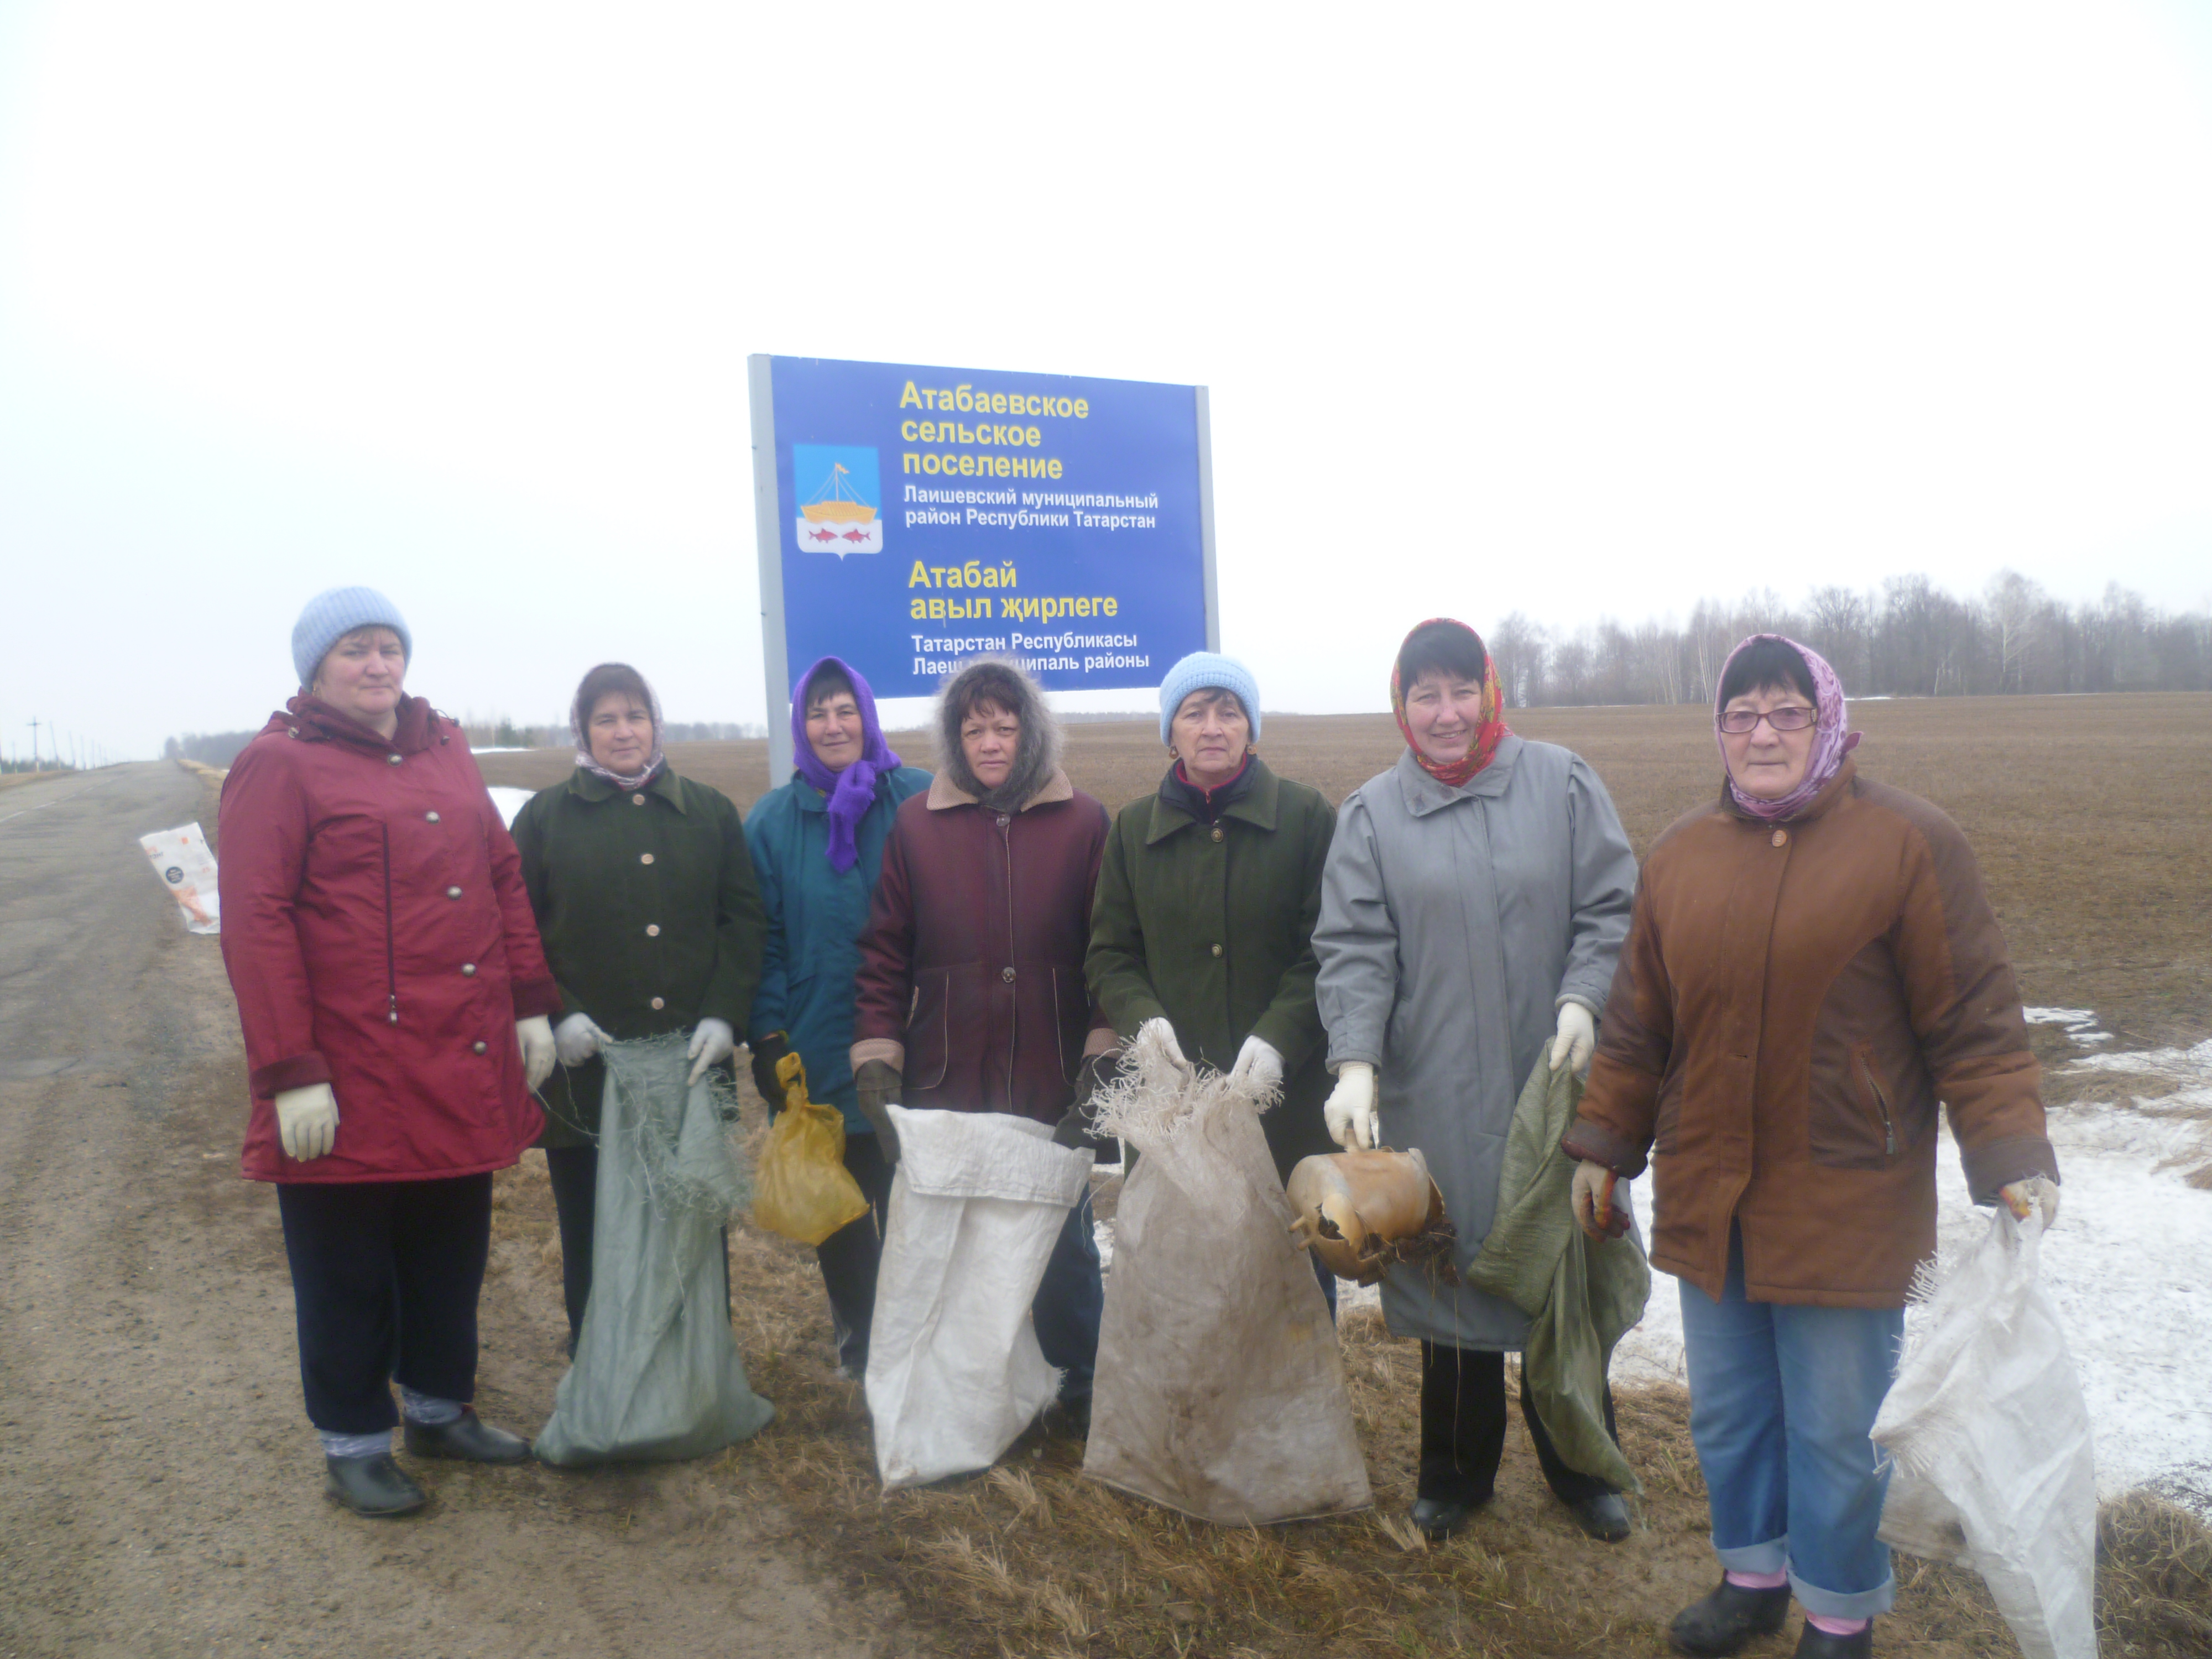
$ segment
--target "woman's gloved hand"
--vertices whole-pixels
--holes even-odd
[[[2025,1221],[2032,1212],[2040,1210],[2042,1228],[2047,1231],[2055,1223],[2059,1211],[2059,1189],[2057,1183],[2040,1175],[2002,1186],[1999,1190],[1999,1196],[2006,1204],[2016,1219]]]
[[[777,1030],[750,1042],[751,1076],[757,1092],[772,1110],[780,1109],[783,1103],[782,1086],[775,1076],[775,1067],[778,1061],[791,1051],[787,1032]]]
[[[319,1158],[332,1151],[340,1117],[332,1089],[328,1083],[321,1083],[276,1092],[273,1097],[281,1144],[286,1156],[299,1162]]]
[[[556,1058],[562,1066],[572,1067],[584,1064],[599,1052],[608,1036],[586,1013],[577,1012],[567,1016],[554,1032]]]
[[[694,1061],[687,1083],[695,1085],[710,1067],[730,1057],[735,1048],[734,1030],[729,1024],[717,1018],[705,1016],[696,1024],[687,1050],[687,1056]]]
[[[1283,1081],[1283,1057],[1271,1044],[1255,1035],[1245,1039],[1230,1073],[1232,1079],[1251,1084],[1266,1091],[1279,1090]]]
[[[898,1144],[896,1128],[887,1108],[899,1103],[903,1084],[901,1073],[884,1061],[874,1059],[862,1063],[854,1079],[859,1108],[877,1133],[878,1146],[887,1165],[895,1165],[898,1157]]]
[[[1374,1067],[1366,1062],[1346,1061],[1339,1068],[1335,1085],[1323,1108],[1325,1125],[1333,1139],[1347,1152],[1370,1151],[1380,1145],[1376,1103],[1376,1088]]]
[[[1571,1180],[1571,1204],[1576,1222],[1584,1234],[1596,1243],[1620,1237],[1628,1231],[1630,1213],[1628,1194],[1607,1166],[1585,1159],[1579,1163]]]
[[[1557,1034],[1550,1048],[1549,1068],[1556,1072],[1563,1064],[1571,1065],[1577,1077],[1587,1077],[1595,1047],[1595,1021],[1589,1010],[1579,1003],[1569,1000],[1559,1005],[1557,1020]]]
[[[551,1074],[557,1058],[557,1046],[548,1017],[536,1016],[515,1022],[518,1042],[525,1068],[526,1088],[534,1093]]]
[[[1192,1073],[1194,1069],[1181,1050],[1171,1022],[1164,1017],[1157,1017],[1141,1023],[1136,1038],[1140,1039],[1148,1035],[1155,1036],[1164,1046],[1166,1054],[1185,1073]]]

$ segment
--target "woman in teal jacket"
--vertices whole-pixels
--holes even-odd
[[[811,1099],[837,1104],[846,1121],[846,1164],[872,1207],[817,1247],[835,1323],[840,1370],[858,1379],[865,1371],[882,1235],[896,1152],[859,1108],[850,1066],[859,938],[866,926],[887,839],[900,803],[929,787],[931,774],[903,765],[884,738],[871,690],[862,675],[838,658],[827,656],[801,676],[792,699],[795,776],[755,803],[744,829],[769,920],[763,981],[752,1004],[749,1033],[755,1082],[773,1111],[781,1103],[773,1069],[782,1054],[796,1050],[803,1059]]]

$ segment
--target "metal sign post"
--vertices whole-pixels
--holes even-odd
[[[832,654],[859,668],[879,698],[929,696],[959,662],[985,653],[1014,658],[1049,690],[1156,688],[1174,660],[1219,642],[1208,393],[1206,388],[1032,374],[756,356],[748,360],[772,784],[790,775],[792,675]]]

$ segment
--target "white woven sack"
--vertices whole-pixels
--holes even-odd
[[[2090,1422],[2054,1305],[2039,1282],[2040,1216],[2019,1223],[2001,1203],[1987,1233],[1954,1265],[1924,1276],[1914,1296],[1925,1308],[1871,1434],[1895,1459],[1881,1536],[1897,1548],[1972,1567],[1982,1574],[2027,1659],[2095,1659],[2094,1601],[2096,1504]]]
[[[1309,1257],[1291,1242],[1291,1216],[1260,1123],[1270,1094],[1211,1070],[1194,1079],[1151,1037],[1139,1036],[1099,1114],[1100,1130],[1130,1140],[1140,1155],[1115,1207],[1114,1267],[1108,1279],[1091,1426],[1083,1468],[1085,1475],[1203,1520],[1238,1526],[1315,1517],[1366,1508],[1372,1503],[1334,1328]]]
[[[1042,1353],[1029,1311],[1066,1214],[1085,1193],[1092,1154],[1053,1145],[1051,1127],[1012,1115],[890,1107],[900,1146],[873,1312],[866,1388],[882,1483],[886,1492],[988,1468],[1055,1396],[1060,1376]]]

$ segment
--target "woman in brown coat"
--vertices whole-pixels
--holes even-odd
[[[1601,1229],[1605,1181],[1655,1169],[1653,1264],[1680,1278],[1686,1368],[1723,1583],[1675,1618],[1670,1639],[1689,1654],[1723,1655],[1782,1625],[1793,1589],[1808,1615],[1798,1656],[1867,1654],[1873,1620],[1894,1598],[1887,1553],[1876,1536],[1887,1480],[1868,1434],[1894,1373],[1905,1303],[1917,1264],[1935,1249],[1936,1104],[1946,1103],[1973,1194],[2055,1217],[2057,1177],[2017,987],[1972,854],[1957,826],[1929,802],[1857,775],[1841,686],[1822,658],[1777,635],[1741,643],[1724,667],[1715,713],[1727,776],[1719,797],[1674,823],[1648,855],[1580,1115],[1562,1144],[1583,1163],[1573,1184],[1578,1220]]]

